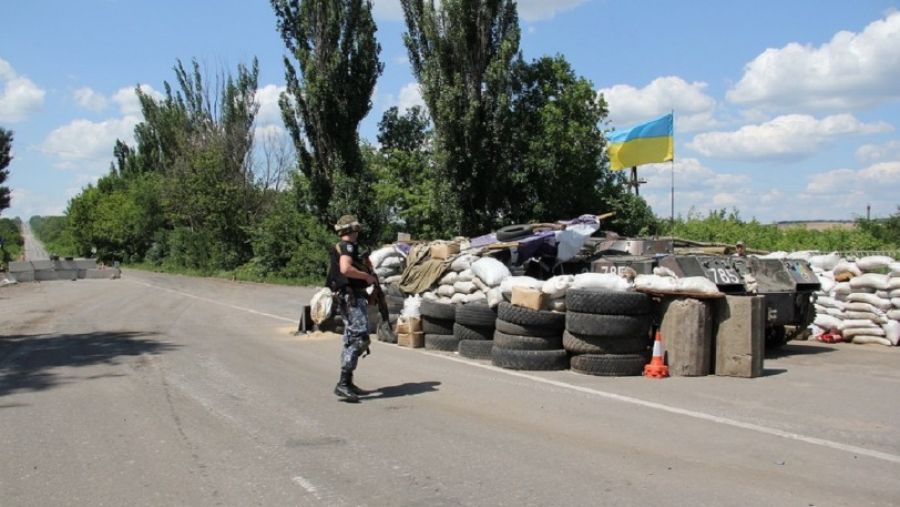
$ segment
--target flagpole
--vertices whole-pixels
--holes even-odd
[[[673,235],[674,231],[675,222],[674,218],[675,198],[674,192],[675,188],[674,167],[674,152],[673,157],[671,163],[671,225]],[[673,120],[673,130],[672,134],[674,139],[674,109],[672,109],[671,112]]]

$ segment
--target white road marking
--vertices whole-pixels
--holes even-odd
[[[467,360],[443,354],[401,347],[397,349],[423,354],[520,378],[528,379],[533,381],[643,407],[752,431],[764,434],[801,442],[900,464],[900,456],[892,454],[819,438],[781,430],[769,427],[673,406],[568,383]],[[224,303],[182,292],[136,281],[128,280],[130,282],[196,299],[229,308],[293,323],[297,320]],[[301,482],[306,480],[296,476],[293,480],[305,488],[310,484],[305,485]],[[315,494],[315,487],[310,493]]]
[[[301,486],[305,490],[314,496],[319,500],[323,499],[318,493],[318,489],[307,479],[299,475],[292,478],[292,481]]]
[[[150,284],[129,279],[124,279],[128,282],[156,289],[176,294],[232,309],[248,312],[253,314],[293,323],[298,323],[298,318],[289,318],[255,310],[250,308],[242,307],[203,297],[198,296],[184,292],[166,288]]]

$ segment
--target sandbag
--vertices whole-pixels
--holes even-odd
[[[862,293],[853,293],[847,296],[847,301],[852,303],[853,302],[867,303],[883,311],[886,311],[892,308],[892,301],[890,300],[880,298],[874,294]]]
[[[884,269],[894,262],[894,259],[888,256],[867,256],[857,260],[856,264],[861,271],[866,272],[870,272]]]
[[[844,312],[843,317],[848,320],[868,320],[874,323],[879,324],[884,324],[888,322],[888,320],[886,316],[868,312],[863,312],[851,311],[849,312]]]
[[[676,279],[676,282],[679,288],[679,292],[686,293],[692,293],[715,294],[720,292],[716,284],[707,278],[705,277],[695,276],[693,277],[687,277]]]
[[[542,286],[541,291],[547,295],[551,300],[563,298],[565,295],[568,289],[574,281],[575,277],[571,275],[557,275],[545,281]]]
[[[890,300],[891,296],[890,297],[890,292],[886,290],[878,290],[873,294],[879,298],[883,299]]]
[[[885,336],[891,343],[891,345],[896,346],[900,343],[900,322],[894,321],[889,321],[882,326],[885,332]]]
[[[498,306],[503,300],[503,295],[499,288],[491,288],[486,294],[487,302],[490,308],[494,308]]]
[[[583,273],[575,276],[570,288],[577,289],[587,289],[591,288],[598,289],[602,289],[612,291],[629,291],[631,287],[627,280],[614,273]]]
[[[445,297],[449,298],[453,296],[456,292],[456,291],[453,285],[440,285],[436,291],[436,294],[441,297]]]
[[[478,289],[480,291],[486,294],[489,289],[490,291],[490,287],[488,286],[476,276],[472,278],[472,283],[474,283]]]
[[[849,282],[841,282],[835,284],[831,292],[838,294],[849,294],[853,291],[851,286]]]
[[[403,261],[402,257],[398,255],[394,256],[390,256],[384,259],[379,266],[383,268],[392,268],[399,269]]]
[[[841,261],[834,267],[833,272],[837,280],[838,275],[845,274],[849,274],[854,277],[862,274],[862,272],[858,266],[855,263],[847,261]]]
[[[812,251],[809,250],[805,251],[797,251],[789,253],[787,256],[788,259],[797,260],[808,260],[818,253],[817,251]]]
[[[525,287],[537,290],[541,290],[544,282],[529,276],[510,276],[501,283],[499,287],[502,293],[509,294],[512,292],[513,287]]]
[[[478,257],[470,254],[462,254],[453,261],[450,266],[451,270],[458,273],[466,270],[470,268],[472,263],[479,259]]]
[[[445,304],[452,304],[452,301],[450,297],[439,297],[437,300],[438,303]]]
[[[894,276],[892,276],[889,280],[887,290],[896,290],[900,289],[900,277]]]
[[[469,282],[471,281],[476,277],[471,269],[467,269],[459,273],[457,281],[464,282]]]
[[[382,281],[386,284],[398,284],[402,279],[402,275],[398,274],[398,275],[389,276]]]
[[[439,283],[442,285],[452,285],[458,281],[459,274],[453,271],[450,271],[440,279]]]
[[[653,292],[666,293],[673,293],[677,291],[676,278],[654,275],[639,275],[634,279],[635,289],[642,290]]]
[[[894,262],[890,264],[889,263],[888,269],[890,272],[891,276],[898,277],[900,277],[900,262]]]
[[[831,291],[837,283],[833,279],[828,277],[820,276],[818,278],[820,282],[821,287],[821,291],[827,293]]]
[[[887,338],[876,336],[861,335],[859,336],[854,336],[852,339],[852,343],[857,344],[878,344],[887,346],[891,346],[892,344]]]
[[[386,278],[394,275],[398,273],[398,270],[394,268],[384,267],[380,267],[375,269],[375,273],[377,274],[379,278]]]
[[[890,301],[891,301],[893,307],[896,308],[900,308],[900,297],[892,297]]]
[[[846,315],[844,311],[838,308],[825,308],[825,312],[824,313],[843,319]]]
[[[841,302],[834,299],[830,297],[819,297],[816,301],[817,305],[827,308],[840,308],[842,309],[845,305]]]
[[[390,257],[394,257],[401,258],[397,260],[402,262],[402,254],[395,250],[393,246],[387,246],[374,251],[369,255],[369,259],[373,267],[381,267],[383,262]]]
[[[551,311],[562,312],[566,312],[566,302],[564,297],[556,299],[552,299],[549,304],[549,308]]]
[[[401,311],[401,316],[409,318],[419,318],[421,315],[420,307],[421,305],[422,297],[415,295],[404,299],[403,307]]]
[[[809,258],[808,261],[811,267],[820,269],[824,271],[831,271],[843,259],[838,255],[832,252],[831,254],[819,255],[815,255]]]
[[[847,327],[845,326],[841,333],[845,338],[849,338],[860,335],[877,336],[885,336],[885,331],[880,327]]]
[[[491,287],[496,287],[505,279],[511,276],[509,269],[501,262],[496,259],[489,257],[483,257],[472,263],[471,268],[475,275],[479,277],[484,283]]]
[[[486,299],[485,293],[481,291],[476,291],[472,293],[467,295],[466,295],[464,299],[464,303],[468,304],[469,303],[473,303],[485,301]]]
[[[892,299],[900,297],[900,289],[895,289],[897,290],[892,290],[889,294]]]
[[[467,281],[459,281],[455,283],[454,282],[453,286],[456,292],[460,294],[467,295],[474,292],[478,289],[473,282]]]
[[[333,316],[333,306],[334,300],[332,291],[327,288],[323,288],[314,294],[310,302],[311,310],[311,317],[314,323],[320,324]]]
[[[878,314],[883,313],[883,312],[873,305],[863,302],[849,302],[845,304],[844,309],[846,311],[853,311],[866,312]]]
[[[817,326],[827,331],[840,331],[843,325],[841,320],[833,316],[820,314],[815,317],[814,324]]]
[[[886,317],[891,320],[900,321],[900,309],[894,309],[892,310],[891,310],[886,313]]]
[[[864,288],[868,288],[876,290],[884,290],[888,289],[890,278],[888,275],[873,273],[868,273],[855,277],[849,281],[852,289]]]
[[[662,266],[658,266],[653,268],[653,274],[655,275],[668,277],[677,278],[676,272],[667,267]]]
[[[423,299],[426,299],[430,301],[436,301],[440,298],[434,293],[429,291],[422,294],[421,295]]]
[[[880,328],[881,326],[872,321],[868,319],[846,319],[842,322],[845,329],[854,328],[861,328],[876,327]]]
[[[450,299],[451,304],[460,304],[464,303],[466,298],[467,294],[460,293],[456,292]]]

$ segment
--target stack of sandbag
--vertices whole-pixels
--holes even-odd
[[[579,274],[566,294],[567,310],[563,346],[571,356],[571,369],[580,373],[605,376],[626,376],[641,375],[644,366],[649,360],[650,332],[653,319],[651,315],[653,309],[651,297],[634,291],[626,281],[614,274]]]
[[[840,335],[845,341],[861,344],[875,343],[890,346],[900,343],[900,305],[894,305],[900,301],[900,264],[886,256],[867,256],[854,261],[841,259],[834,263],[831,270],[824,270],[834,259],[822,264],[819,259],[812,258],[811,263],[822,285],[822,290],[816,293],[815,309],[814,334],[821,336],[823,332],[828,336]]]
[[[370,254],[369,259],[382,284],[387,285],[400,282],[402,272],[405,266],[405,255],[393,245],[389,245],[374,251]]]
[[[461,254],[451,263],[449,271],[442,277],[434,288],[423,293],[423,298],[440,303],[453,304],[487,303],[491,308],[495,308],[503,298],[499,284],[511,276],[509,270],[502,262],[490,257],[479,257],[469,254]]]

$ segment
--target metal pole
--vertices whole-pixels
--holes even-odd
[[[637,168],[638,167],[634,166],[631,169],[632,177],[632,181],[631,183],[633,187],[635,195],[639,197],[639,186],[637,174]]]
[[[674,191],[675,187],[674,168],[674,159],[671,162],[671,226],[674,232],[675,219],[674,221],[675,198]]]

